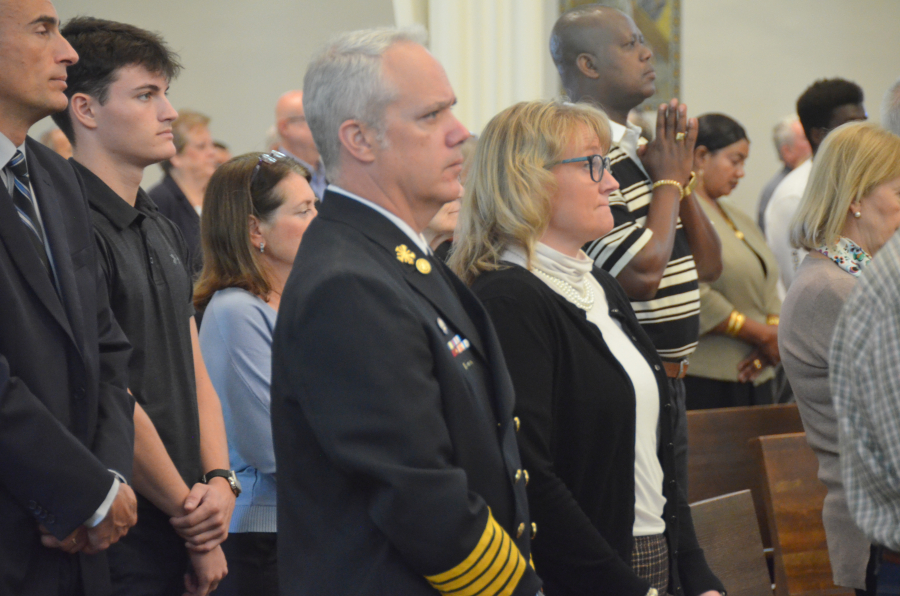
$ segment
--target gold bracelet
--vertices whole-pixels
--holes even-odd
[[[723,332],[727,335],[731,335],[731,331],[734,325],[738,312],[734,310],[730,314],[728,320],[727,318],[727,323],[726,328]]]
[[[779,321],[780,321],[779,315],[775,315],[771,314],[767,316],[766,323],[768,325],[775,325],[775,326],[779,325]]]
[[[746,316],[734,310],[730,315],[726,329],[725,334],[733,337],[737,337],[745,322]]]
[[[699,179],[693,170],[691,174],[688,182],[684,189],[682,198],[686,198],[686,197],[691,195],[699,180]]]
[[[679,182],[675,180],[666,179],[656,181],[652,185],[651,190],[654,190],[659,187],[665,185],[671,185],[677,187],[680,197],[679,201],[684,198],[684,189],[683,185]]]

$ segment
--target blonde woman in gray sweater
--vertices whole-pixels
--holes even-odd
[[[817,152],[808,184],[792,226],[792,244],[810,251],[799,268],[783,303],[778,340],[782,361],[796,398],[808,441],[819,460],[819,477],[828,490],[823,509],[823,518],[835,585],[857,589],[857,594],[874,594],[870,564],[870,545],[850,516],[841,477],[837,422],[828,384],[830,343],[838,314],[861,272],[875,254],[900,226],[900,138],[871,123],[849,123],[832,131]]]

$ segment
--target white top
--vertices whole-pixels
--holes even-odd
[[[664,477],[662,467],[657,455],[659,408],[659,393],[654,374],[649,364],[616,320],[609,316],[609,306],[603,288],[591,273],[593,262],[584,252],[579,251],[578,258],[569,257],[539,242],[531,267],[570,284],[579,295],[584,295],[586,284],[590,284],[594,297],[594,304],[586,314],[589,321],[598,327],[609,349],[625,370],[633,384],[636,400],[635,462],[635,519],[633,529],[633,536],[649,536],[665,533],[663,510],[666,500],[662,493]],[[502,260],[526,267],[525,253],[520,249],[510,248],[502,255]],[[565,298],[563,291],[536,274],[546,285]]]
[[[791,224],[806,188],[812,165],[812,159],[809,159],[789,173],[775,189],[764,213],[766,241],[778,261],[780,273],[780,282],[778,286],[779,298],[783,300],[794,278],[797,268],[808,253],[805,249],[792,247],[790,242]]]
[[[635,163],[649,180],[650,177],[643,165],[637,154],[637,148],[646,144],[646,140],[641,137],[641,128],[629,122],[624,126],[609,119],[611,138],[611,143],[621,148]]]

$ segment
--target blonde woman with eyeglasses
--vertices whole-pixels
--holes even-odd
[[[486,127],[477,147],[462,203],[458,233],[449,263],[483,302],[495,326],[516,392],[516,414],[522,422],[518,438],[531,515],[539,529],[532,543],[534,562],[548,594],[575,595],[717,594],[723,587],[708,567],[694,535],[688,509],[675,480],[672,415],[674,410],[663,365],[650,339],[642,329],[622,288],[611,275],[596,268],[580,247],[614,228],[608,197],[619,185],[608,170],[609,124],[603,112],[585,104],[532,102],[518,104],[500,113]],[[674,114],[665,122],[661,135],[678,135]]]

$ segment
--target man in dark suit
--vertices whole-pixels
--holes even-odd
[[[48,0],[0,0],[0,165],[0,379],[0,541],[0,593],[21,595],[104,594],[109,590],[109,574],[104,549],[117,540],[136,522],[136,497],[125,481],[131,474],[133,442],[133,399],[127,394],[125,373],[130,347],[112,316],[98,267],[87,205],[80,181],[70,164],[26,135],[31,125],[45,116],[65,108],[66,66],[77,61],[77,54],[59,34],[57,14]]]
[[[529,563],[529,539],[537,529],[530,523],[525,492],[526,472],[522,470],[515,439],[518,423],[512,416],[513,392],[494,330],[479,302],[441,262],[431,257],[421,232],[441,205],[460,196],[461,145],[469,134],[451,112],[455,97],[442,67],[421,44],[417,31],[375,30],[344,34],[310,64],[304,83],[304,107],[330,181],[319,217],[307,230],[282,299],[273,345],[272,416],[278,475],[279,581],[283,594],[423,594],[448,593],[533,596],[542,585]]]

